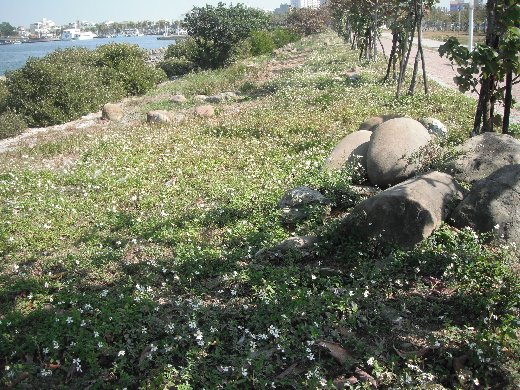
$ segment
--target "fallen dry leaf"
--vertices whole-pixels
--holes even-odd
[[[402,351],[393,346],[394,349],[399,356],[404,359],[407,359],[411,357],[416,358],[420,358],[425,356],[433,351],[433,348],[429,347],[426,347],[419,350],[411,351]]]
[[[347,350],[340,345],[336,343],[330,342],[323,340],[318,341],[318,345],[322,347],[327,349],[331,355],[332,356],[341,364],[345,364],[348,359],[352,357],[351,356]]]

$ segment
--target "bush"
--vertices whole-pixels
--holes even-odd
[[[0,113],[4,112],[6,110],[7,106],[7,98],[9,94],[5,81],[1,80],[0,81]]]
[[[290,30],[298,34],[306,36],[322,32],[326,29],[327,19],[327,15],[324,9],[301,8],[293,11],[287,16],[287,24]]]
[[[201,7],[195,7],[186,15],[184,23],[189,35],[193,37],[197,47],[196,56],[192,58],[195,64],[203,69],[223,67],[231,62],[236,54],[235,47],[249,36],[252,31],[266,29],[269,23],[269,16],[263,11],[246,7],[242,4],[226,7],[222,2],[215,7],[208,5]]]
[[[198,48],[194,39],[193,38],[189,38],[182,41],[176,42],[175,44],[169,45],[165,54],[165,59],[175,58],[179,59],[183,58],[185,59],[192,60],[197,54]]]
[[[85,114],[99,109],[103,103],[120,98],[124,93],[113,84],[106,83],[100,70],[94,66],[93,52],[83,49],[74,48],[61,51],[56,51],[40,59],[31,58],[23,68],[7,74],[7,86],[10,94],[8,98],[8,107],[22,115],[30,126],[46,126],[66,122]]]
[[[10,111],[6,111],[0,114],[0,139],[3,139],[15,136],[22,133],[27,126],[21,115],[14,113]]]
[[[101,46],[95,51],[96,66],[102,68],[104,72],[106,81],[110,83],[115,80],[119,83],[127,95],[140,95],[145,93],[152,88],[158,83],[165,80],[166,76],[162,70],[147,65],[145,61],[146,57],[146,52],[136,45],[130,45],[124,44],[113,43]]]
[[[274,42],[276,48],[282,47],[290,43],[295,42],[301,39],[301,36],[297,33],[286,28],[277,28],[271,32],[272,38]]]
[[[159,63],[158,67],[164,71],[167,77],[170,78],[184,75],[191,72],[195,67],[192,62],[185,58],[169,58]]]
[[[273,39],[271,35],[268,31],[255,31],[250,34],[249,40],[251,45],[251,54],[255,56],[271,53],[275,48],[275,44]]]
[[[22,115],[30,126],[47,126],[66,122],[100,109],[102,105],[110,101],[118,100],[127,95],[142,94],[167,77],[161,69],[151,67],[146,64],[144,51],[135,46],[120,44],[109,44],[92,51],[81,48],[72,48],[64,50],[58,50],[40,59],[31,58],[23,68],[7,74],[7,86],[9,94],[7,101],[8,108]]]

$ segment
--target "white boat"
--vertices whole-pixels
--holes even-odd
[[[95,38],[97,35],[92,32],[88,31],[84,32],[79,29],[75,28],[71,28],[73,29],[69,29],[63,30],[63,31],[61,35],[61,40],[67,41],[74,40],[89,40]]]

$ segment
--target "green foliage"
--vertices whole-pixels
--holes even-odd
[[[60,51],[56,51],[41,59],[31,58],[22,69],[7,73],[7,85],[9,90],[8,107],[21,114],[31,126],[46,126],[65,122],[75,119],[84,114],[98,110],[102,104],[108,101],[122,97],[124,93],[116,82],[109,84],[105,82],[101,69],[95,67],[95,60],[94,53],[85,49],[77,48],[73,48]]]
[[[3,139],[15,136],[22,133],[27,126],[21,115],[12,112],[8,110],[9,111],[0,112],[0,140]]]
[[[188,38],[171,45],[169,45],[165,54],[165,59],[177,58],[179,59],[183,58],[186,59],[191,60],[196,57],[198,47],[194,38]]]
[[[6,110],[7,106],[7,98],[9,93],[8,90],[6,83],[4,80],[0,80],[0,113],[1,113]]]
[[[10,109],[22,115],[30,126],[46,126],[70,121],[90,112],[97,111],[106,102],[117,100],[127,95],[144,93],[156,84],[166,78],[163,71],[146,65],[143,51],[136,47],[119,44],[110,44],[91,51],[81,48],[73,48],[56,51],[40,59],[31,58],[23,68],[7,74],[7,86],[9,93],[7,104]]]
[[[145,93],[158,83],[165,80],[165,75],[162,70],[148,66],[145,61],[146,55],[145,51],[136,45],[130,45],[124,44],[113,43],[101,46],[95,51],[95,65],[103,70],[105,79],[119,83],[127,95],[141,95]]]
[[[194,7],[185,17],[184,24],[190,36],[194,38],[197,49],[195,55],[191,60],[198,66],[204,69],[222,67],[232,62],[235,46],[248,37],[252,31],[266,29],[270,19],[264,11],[246,7],[241,4],[227,7],[221,2],[215,7],[210,5],[203,7]]]
[[[301,8],[290,12],[287,18],[287,25],[290,30],[300,35],[306,36],[323,32],[326,28],[327,16],[323,8],[316,9],[308,8]]]
[[[1,22],[0,25],[0,36],[10,36],[15,35],[16,31],[16,28],[11,25],[10,23],[6,22]]]
[[[251,45],[251,53],[255,56],[271,53],[275,47],[275,43],[271,34],[267,31],[255,31],[250,34],[249,40]]]
[[[170,78],[181,76],[189,73],[194,70],[194,66],[192,62],[185,58],[169,58],[162,61],[158,64],[158,67],[163,70],[167,77]]]
[[[282,47],[290,43],[295,42],[301,39],[301,35],[300,35],[294,31],[292,31],[287,28],[275,28],[271,33],[272,38],[274,42],[276,48]]]

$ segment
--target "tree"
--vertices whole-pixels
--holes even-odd
[[[210,5],[203,7],[194,7],[186,16],[183,23],[190,36],[194,38],[197,49],[194,56],[191,60],[203,69],[212,68],[218,68],[226,65],[231,61],[235,50],[238,44],[249,36],[251,32],[265,29],[269,26],[270,17],[263,11],[246,7],[241,4],[227,7],[222,2],[215,7]]]
[[[7,22],[3,22],[1,23],[0,24],[0,36],[9,36],[16,35],[16,28]]]
[[[474,50],[470,52],[467,48],[459,44],[458,40],[453,37],[449,38],[446,43],[438,49],[441,56],[445,55],[460,67],[456,70],[460,74],[454,79],[463,93],[469,90],[479,93],[479,97],[472,131],[472,135],[494,131],[495,122],[500,122],[500,117],[494,113],[496,102],[504,102],[504,116],[502,120],[502,132],[507,134],[509,130],[509,122],[510,110],[513,103],[512,94],[512,86],[520,81],[520,5],[517,0],[488,0],[486,7],[487,13],[487,27],[485,44],[477,44]]]
[[[326,26],[327,16],[323,8],[318,9],[306,8],[292,10],[288,15],[286,22],[288,28],[298,34],[306,36],[319,33],[325,30]]]

